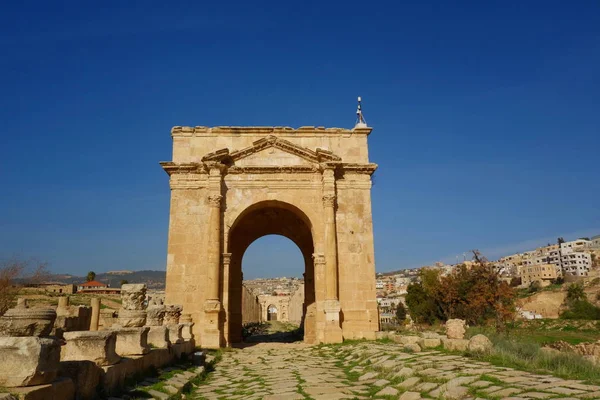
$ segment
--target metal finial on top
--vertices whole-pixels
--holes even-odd
[[[358,100],[358,104],[356,114],[357,114],[357,118],[355,127],[367,127],[367,124],[362,112],[361,98],[359,95]]]

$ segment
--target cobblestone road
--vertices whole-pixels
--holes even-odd
[[[589,385],[577,380],[566,380],[547,375],[539,375],[496,366],[467,358],[433,351],[414,353],[403,352],[397,345],[374,342],[361,342],[350,345],[336,346],[310,346],[302,344],[287,344],[265,343],[224,353],[222,360],[204,383],[196,389],[192,397],[198,399],[263,399],[267,400],[300,399],[366,399],[370,398],[410,400],[423,398],[446,399],[600,399],[600,386]]]

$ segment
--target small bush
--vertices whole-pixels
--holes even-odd
[[[560,316],[563,319],[569,319],[592,320],[600,320],[600,308],[592,304],[586,300],[577,300],[570,303],[569,308],[561,313]]]

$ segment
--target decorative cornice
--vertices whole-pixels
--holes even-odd
[[[170,189],[197,189],[204,188],[208,187],[208,181],[205,175],[191,174],[185,174],[180,175],[173,175],[170,180]]]
[[[378,167],[378,165],[374,163],[363,164],[351,163],[341,163],[338,168],[345,173],[364,174],[372,175]]]
[[[170,176],[174,174],[187,174],[191,173],[200,174],[206,174],[207,172],[205,166],[201,163],[184,163],[164,162],[160,162],[160,164],[167,174]]]
[[[230,153],[229,149],[225,148],[205,155],[202,159],[203,162],[220,162],[224,164],[230,165],[253,154],[272,147],[276,148],[288,153],[295,155],[312,163],[333,162],[338,162],[342,159],[330,151],[318,148],[314,151],[305,147],[300,146],[289,141],[277,137],[273,135],[270,135],[253,142],[252,146],[239,150]]]
[[[303,174],[312,173],[316,173],[320,171],[316,165],[299,165],[295,166],[291,166],[233,166],[228,168],[227,173],[230,174],[272,174],[281,173],[294,174],[299,173]]]
[[[160,164],[168,175],[181,174],[207,174],[211,166],[218,166],[223,175],[230,174],[262,174],[285,173],[313,173],[333,169],[341,172],[355,174],[365,174],[372,175],[378,167],[375,163],[364,164],[333,162],[322,163],[313,165],[269,166],[232,166],[228,168],[223,164],[214,161],[210,161],[205,164],[201,163],[187,163],[161,162]]]
[[[337,128],[335,127],[330,128],[309,126],[300,127],[296,129],[289,127],[271,127],[249,126],[245,127],[239,126],[227,126],[213,127],[197,126],[193,127],[189,126],[176,126],[171,129],[171,137],[185,137],[215,135],[255,135],[259,134],[272,135],[287,135],[310,136],[318,135],[321,136],[326,135],[333,136],[359,134],[368,135],[373,129],[369,127],[356,127],[352,129]]]

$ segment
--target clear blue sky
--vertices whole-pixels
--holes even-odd
[[[367,122],[375,128],[370,138],[370,159],[380,165],[372,189],[377,271],[425,265],[439,260],[451,262],[468,249],[479,248],[490,258],[541,245],[561,235],[568,239],[600,233],[600,2],[592,1],[351,2],[151,2],[147,1],[65,2],[5,2],[0,13],[0,127],[1,137],[0,256],[16,255],[47,260],[54,271],[84,274],[87,270],[165,269],[169,205],[168,178],[157,162],[171,159],[170,128],[175,125],[315,125],[353,127],[356,96],[362,95]],[[255,241],[244,260],[245,277],[301,274],[300,253],[287,241],[269,237]]]

